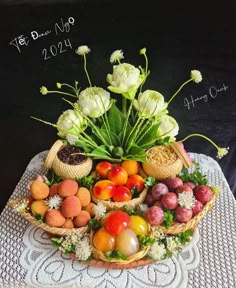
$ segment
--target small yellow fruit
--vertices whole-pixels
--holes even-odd
[[[131,222],[130,227],[130,229],[134,231],[136,235],[146,235],[148,231],[148,225],[146,221],[140,216],[135,215],[131,215],[130,218]]]

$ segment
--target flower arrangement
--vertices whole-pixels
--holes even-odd
[[[54,91],[49,90],[43,85],[39,91],[44,95],[51,93],[56,93],[76,99],[76,102],[72,102],[67,99],[62,98],[72,107],[61,114],[56,124],[51,123],[34,117],[33,118],[57,128],[59,137],[63,139],[67,144],[79,147],[83,150],[86,155],[94,159],[104,159],[115,162],[127,159],[133,159],[142,162],[146,162],[146,151],[150,148],[156,145],[169,144],[175,141],[179,131],[179,126],[176,120],[168,114],[168,107],[176,96],[185,85],[190,82],[200,83],[202,80],[202,76],[199,70],[192,70],[189,79],[183,83],[167,102],[162,94],[157,91],[148,89],[144,91],[144,85],[150,73],[146,48],[141,49],[140,54],[145,58],[145,67],[136,67],[128,63],[122,63],[124,55],[122,50],[117,50],[112,53],[110,57],[111,64],[118,63],[113,68],[113,72],[107,75],[106,79],[109,84],[106,89],[93,85],[87,69],[87,55],[91,50],[85,45],[80,47],[74,52],[82,57],[84,70],[90,87],[80,90],[77,80],[74,86],[65,83],[56,83],[58,90]],[[206,136],[198,133],[193,133],[178,142],[182,142],[194,136],[201,137],[207,140],[217,149],[218,157],[221,158],[228,153],[229,148],[222,148]],[[111,92],[122,96],[122,109],[119,109],[116,98],[111,98]],[[64,87],[68,91],[63,91]]]

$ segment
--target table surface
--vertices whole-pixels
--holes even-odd
[[[167,260],[143,267],[129,270],[107,270],[83,265],[69,258],[53,247],[44,232],[40,229],[32,226],[23,219],[10,207],[6,205],[0,217],[0,287],[91,287],[111,287],[115,288],[122,287],[130,288],[135,287],[191,287],[198,288],[203,287],[216,288],[221,287],[234,288],[236,284],[236,203],[232,193],[219,165],[214,159],[202,154],[191,153],[191,157],[199,163],[202,171],[207,175],[210,185],[220,186],[222,190],[214,208],[202,221],[197,230],[191,243],[181,253]],[[12,195],[11,199],[19,198],[27,193],[26,184],[33,178],[35,174],[44,171],[43,165],[47,151],[38,154],[32,159]]]

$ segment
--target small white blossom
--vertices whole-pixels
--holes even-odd
[[[76,245],[75,252],[77,259],[81,261],[84,260],[84,261],[88,259],[91,255],[92,253],[92,249],[90,243],[89,237],[88,236],[84,236],[81,240],[78,241]]]
[[[106,212],[106,208],[102,202],[98,202],[98,204],[93,207],[93,211],[95,215],[95,219],[96,218],[98,219],[103,217],[104,215],[105,217]]]
[[[59,209],[61,205],[62,199],[59,195],[54,195],[56,196],[51,197],[47,200],[45,200],[45,201],[49,208],[49,210],[54,209]]]
[[[110,58],[110,62],[113,63],[118,62],[122,59],[124,59],[123,52],[122,50],[116,50],[111,54]]]
[[[166,241],[167,245],[166,247],[168,251],[170,251],[172,253],[177,252],[180,247],[180,242],[176,240],[178,238],[174,237],[170,237],[172,236],[168,237],[167,237]]]
[[[75,51],[75,53],[81,56],[83,56],[87,54],[91,51],[89,47],[86,45],[82,45],[84,46],[79,46]]]
[[[221,159],[222,158],[226,155],[228,154],[229,148],[229,147],[225,148],[218,148],[218,151],[217,158]]]
[[[202,76],[200,71],[196,70],[192,70],[191,72],[191,76],[192,80],[196,83],[200,83],[202,80]]]
[[[27,199],[24,199],[22,200],[14,207],[17,212],[25,212],[26,209],[29,202]]]
[[[165,256],[167,251],[166,250],[164,244],[160,244],[157,242],[155,242],[150,248],[148,252],[148,255],[153,259],[156,261],[161,261],[159,260],[164,259]]]
[[[146,213],[147,209],[148,209],[148,205],[146,204],[139,204],[139,206],[140,210],[144,213]]]
[[[196,200],[194,196],[193,197],[193,193],[189,192],[183,192],[178,194],[178,202],[181,207],[187,208],[189,209],[194,207],[195,205]]]
[[[153,227],[153,232],[154,236],[153,234],[154,238],[158,241],[159,240],[161,240],[165,238],[165,235],[163,231],[157,227]]]

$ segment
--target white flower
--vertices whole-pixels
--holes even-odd
[[[91,50],[87,45],[82,45],[84,46],[79,46],[75,51],[75,53],[81,56],[83,56],[89,53]]]
[[[102,202],[98,202],[98,204],[93,207],[93,211],[95,215],[95,218],[98,219],[103,217],[104,215],[105,217],[106,212],[106,208]]]
[[[196,83],[200,83],[202,80],[202,76],[200,71],[196,70],[192,70],[191,72],[191,76],[192,80]]]
[[[166,242],[167,244],[166,246],[167,250],[171,252],[172,253],[178,251],[178,250],[180,247],[180,242],[175,239],[177,238],[173,237],[170,236],[166,238]]]
[[[161,240],[165,238],[165,235],[163,231],[157,227],[153,227],[153,234],[154,238],[158,241],[159,240]]]
[[[113,63],[118,62],[122,59],[124,59],[123,52],[122,50],[116,50],[111,54],[110,58],[110,62]]]
[[[68,109],[61,114],[57,122],[58,135],[61,137],[66,138],[67,134],[68,136],[69,134],[71,138],[72,137],[71,135],[75,135],[74,136],[74,140],[75,140],[75,136],[77,140],[77,135],[86,128],[87,124],[87,122],[80,113],[74,110],[70,109]]]
[[[161,122],[157,132],[157,137],[160,138],[169,136],[170,137],[170,141],[172,142],[176,140],[175,136],[178,134],[179,130],[179,128],[178,124],[174,118],[168,115],[162,115],[160,118],[160,120]]]
[[[62,199],[59,195],[54,195],[56,196],[51,197],[47,200],[45,200],[45,201],[49,208],[49,210],[54,209],[59,209],[61,205]]]
[[[99,117],[105,113],[110,107],[111,102],[110,101],[110,93],[103,89],[104,88],[94,87],[89,87],[84,90],[79,94],[79,98],[77,102],[81,111],[86,115],[92,118],[96,118]]]
[[[26,209],[29,202],[27,199],[24,199],[22,200],[14,207],[17,212],[25,212]]]
[[[229,148],[230,147],[224,148],[220,148],[219,146],[218,151],[218,153],[217,158],[221,159],[222,158],[226,155],[228,154]]]
[[[148,209],[148,205],[146,204],[139,204],[139,206],[140,210],[144,213],[146,213],[147,209]]]
[[[193,197],[193,193],[189,192],[183,192],[178,194],[178,202],[181,207],[187,208],[189,209],[194,207],[196,200],[194,196]]]
[[[168,113],[166,109],[168,105],[165,101],[164,103],[164,99],[163,95],[156,91],[152,90],[147,90],[139,94],[138,99],[139,100],[134,100],[134,104],[135,108],[139,111],[140,116],[145,117],[143,118],[148,118],[161,115],[161,114],[165,114]]]
[[[77,259],[81,261],[83,260],[85,261],[91,256],[92,250],[90,243],[89,237],[88,236],[84,236],[81,240],[78,241],[76,245],[75,252]]]
[[[148,255],[153,259],[156,261],[159,261],[165,257],[166,251],[164,244],[160,244],[157,242],[155,242],[150,248],[148,252]]]
[[[123,64],[115,65],[113,67],[113,74],[108,74],[107,76],[107,80],[111,86],[108,87],[108,89],[115,93],[119,93],[121,94],[130,91],[136,91],[141,84],[143,80],[143,79],[140,75],[140,70],[134,66],[130,64],[126,63],[121,63]],[[127,96],[127,98],[130,97],[133,98],[134,96],[133,94],[132,97],[131,96]]]
[[[75,144],[78,140],[78,139],[77,135],[69,134],[68,135],[67,133],[66,138],[70,145],[75,145]]]

